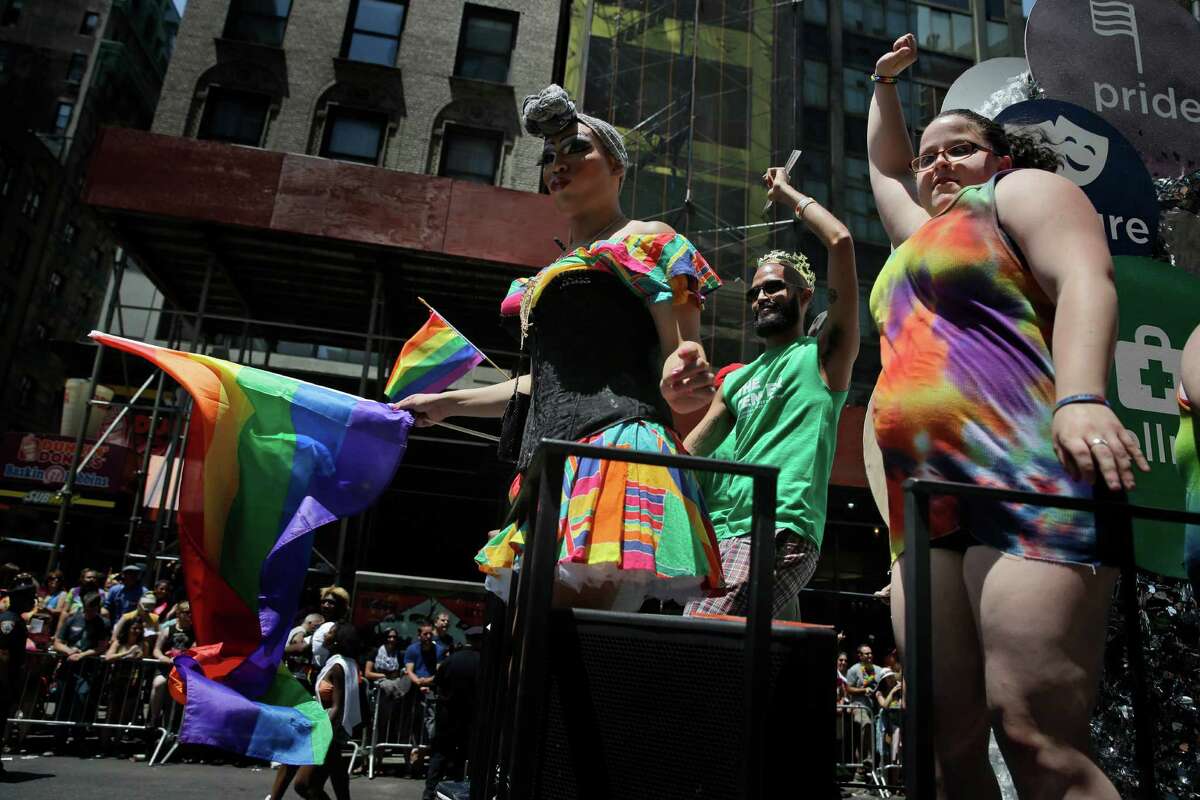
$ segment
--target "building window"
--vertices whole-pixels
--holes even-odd
[[[49,276],[47,288],[48,294],[53,297],[61,295],[64,284],[64,279],[62,274],[56,271],[52,271]]]
[[[805,59],[803,63],[803,97],[805,105],[821,108],[828,108],[829,73],[828,65],[822,62]]]
[[[200,139],[220,141],[257,147],[261,145],[270,104],[269,96],[261,94],[224,89],[219,87],[210,87],[198,135]]]
[[[497,133],[448,126],[444,131],[439,174],[443,176],[494,185],[499,167],[501,144],[501,136]]]
[[[67,73],[67,81],[71,83],[77,84],[81,83],[86,70],[87,62],[87,54],[80,52],[76,52],[71,55]]]
[[[93,36],[97,30],[100,18],[98,13],[94,12],[85,12],[78,34],[85,36]]]
[[[56,115],[53,129],[55,134],[64,134],[69,126],[73,111],[73,103],[67,102],[58,102],[56,109]]]
[[[373,165],[378,165],[386,135],[387,117],[381,113],[334,106],[330,106],[327,112],[323,142],[320,153],[324,157]]]
[[[40,208],[41,196],[41,188],[36,186],[29,189],[22,204],[21,213],[31,220],[35,219]]]
[[[503,83],[507,81],[511,55],[516,40],[518,13],[468,4],[464,10],[455,74],[462,77]]]
[[[15,26],[20,20],[24,4],[24,0],[8,0],[0,14],[0,26]]]
[[[288,0],[233,0],[230,5],[224,33],[225,38],[277,47],[282,45],[292,2]]]
[[[917,37],[919,46],[926,49],[955,54],[965,58],[974,58],[974,28],[971,16],[932,8],[922,5],[917,5]]]
[[[351,60],[388,66],[395,66],[407,10],[407,0],[357,0],[352,6],[348,36],[344,50],[344,56]]]

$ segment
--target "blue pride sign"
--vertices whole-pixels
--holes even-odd
[[[995,117],[998,123],[1033,127],[1041,130],[1062,158],[1063,163],[1058,172],[1083,189],[1101,217],[1113,256],[1151,256],[1157,231],[1159,211],[1152,179],[1137,151],[1117,129],[1086,109],[1070,103],[1053,100],[1034,100],[1017,103],[1003,110]]]

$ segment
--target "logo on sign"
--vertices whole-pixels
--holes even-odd
[[[1115,356],[1118,396],[1120,403],[1128,409],[1177,416],[1179,412],[1175,392],[1180,379],[1182,351],[1173,349],[1168,335],[1161,329],[1152,325],[1140,325],[1135,332],[1135,342],[1118,341]]]
[[[1137,70],[1139,74],[1143,73],[1140,45],[1135,10],[1132,4],[1120,2],[1116,0],[1104,1],[1091,0],[1090,5],[1092,28],[1093,32],[1102,36],[1129,36],[1133,39]]]
[[[1106,137],[1090,132],[1060,114],[1054,122],[1047,121],[1034,126],[1046,133],[1048,139],[1062,157],[1062,164],[1057,172],[1081,187],[1091,184],[1103,171],[1108,159],[1109,141]]]

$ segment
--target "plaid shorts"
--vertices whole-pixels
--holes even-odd
[[[685,609],[685,615],[705,614],[743,616],[746,611],[749,593],[749,576],[751,557],[750,536],[739,536],[718,541],[727,592],[723,595],[690,602]],[[776,557],[771,616],[776,617],[811,579],[819,561],[819,548],[809,539],[787,529],[776,530]]]

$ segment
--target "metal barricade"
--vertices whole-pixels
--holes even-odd
[[[377,682],[371,684],[369,691],[372,710],[370,725],[366,726],[363,737],[368,761],[368,779],[375,777],[376,761],[388,752],[402,753],[407,760],[413,751],[423,746],[426,741],[425,708],[424,695],[417,687],[413,687],[399,700],[386,699]]]
[[[158,753],[171,733],[165,725],[161,727],[150,719],[150,698],[158,677],[166,711],[175,704],[166,695],[166,671],[170,666],[153,659],[105,661],[96,655],[73,660],[53,652],[32,652],[27,654],[25,675],[9,726],[8,735],[20,749],[28,737],[44,730],[61,745],[69,735],[79,740],[96,734],[102,745],[107,745],[116,733],[128,734],[159,735],[154,754]]]
[[[837,773],[839,786],[848,789],[867,789],[885,798],[903,789],[902,730],[903,711],[900,707],[879,709],[859,703],[840,704],[836,705],[835,733],[838,743]]]

